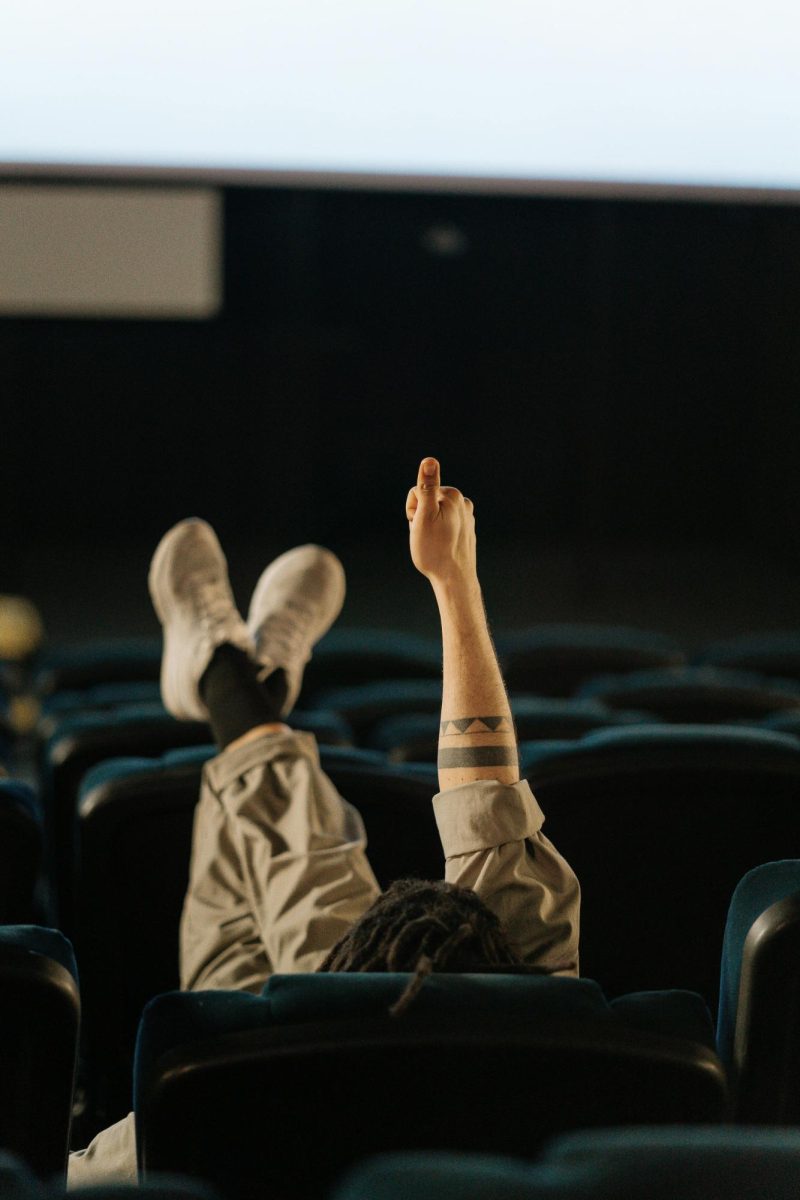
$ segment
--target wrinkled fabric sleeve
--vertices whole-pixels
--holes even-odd
[[[134,1114],[132,1113],[123,1119],[98,1133],[87,1148],[70,1153],[68,1161],[67,1182],[68,1189],[101,1184],[137,1184],[138,1178]]]
[[[221,754],[206,764],[195,826],[191,874],[182,917],[180,955],[182,988],[194,990],[225,987],[259,992],[270,972],[289,973],[316,970],[334,945],[381,893],[368,860],[366,832],[360,814],[342,798],[321,767],[315,739],[309,734],[292,731],[267,735]]]
[[[440,792],[434,798],[434,811],[445,856],[445,877],[448,882],[474,890],[495,914],[524,962],[558,974],[577,975],[579,970],[578,944],[579,938],[580,888],[575,873],[542,832],[544,816],[528,784],[524,780],[510,786],[493,780],[474,782]]]

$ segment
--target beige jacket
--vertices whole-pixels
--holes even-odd
[[[270,974],[315,971],[335,943],[379,895],[379,888],[367,859],[364,825],[357,811],[343,800],[321,768],[315,740],[309,734],[270,734],[222,754],[207,764],[195,817],[190,878],[182,916],[180,952],[181,982],[183,989],[229,988],[259,993]],[[449,882],[473,889],[497,915],[524,961],[567,975],[578,974],[579,884],[572,870],[542,833],[543,815],[526,781],[511,785],[485,781],[442,791],[432,799]],[[96,1136],[88,1148],[69,1155],[69,1187],[117,1181],[137,1181],[134,1120],[132,1114]]]

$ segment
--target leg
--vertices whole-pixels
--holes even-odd
[[[303,547],[284,556],[266,570],[255,592],[247,629],[235,610],[223,554],[210,527],[196,521],[182,523],[167,534],[155,554],[149,579],[155,607],[164,625],[165,648],[161,685],[165,703],[176,716],[208,717],[223,752],[207,766],[195,821],[190,881],[181,924],[181,981],[184,988],[228,987],[258,992],[271,971],[314,970],[337,940],[380,893],[366,857],[363,823],[354,809],[346,805],[322,771],[313,737],[293,733],[276,719],[287,713],[300,689],[303,668],[313,644],[337,615],[343,598],[343,578],[338,560],[316,547]]]
[[[314,971],[331,948],[380,893],[366,855],[366,839],[360,815],[344,801],[321,769],[314,737],[286,730],[241,740],[207,765],[196,821],[192,873],[181,926],[181,970],[183,987],[233,987],[259,992],[270,972]]]

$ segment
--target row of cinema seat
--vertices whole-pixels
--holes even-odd
[[[341,1174],[367,1155],[394,1150],[442,1150],[535,1158],[547,1140],[564,1131],[615,1126],[740,1124],[743,1145],[756,1124],[800,1124],[800,860],[765,865],[744,877],[732,900],[725,937],[717,1039],[703,997],[683,990],[645,991],[608,1000],[596,981],[527,974],[431,975],[401,1019],[388,1012],[411,978],[392,974],[274,975],[260,996],[231,992],[160,994],[146,1006],[138,1031],[133,1090],[140,1164],[146,1177],[165,1172],[196,1176],[232,1197],[274,1196],[286,1200],[323,1197]],[[0,928],[0,1135],[3,1145],[44,1176],[64,1170],[78,1036],[79,994],[75,961],[69,942],[56,931],[20,926]]]
[[[417,1196],[432,1200],[674,1200],[675,1195],[690,1200],[741,1200],[744,1196],[766,1200],[795,1200],[800,1172],[800,1132],[793,1130],[774,1131],[755,1128],[733,1131],[677,1126],[580,1132],[562,1135],[549,1142],[533,1164],[504,1157],[432,1152],[381,1155],[355,1167],[329,1194],[329,1200],[403,1200]],[[74,1200],[219,1200],[220,1193],[196,1181],[166,1176],[139,1184],[74,1189],[68,1194]],[[9,1200],[63,1200],[66,1192],[58,1183],[43,1186],[18,1159],[0,1153],[0,1195]]]
[[[540,625],[512,632],[498,632],[495,639],[506,682],[511,690],[560,697],[573,696],[583,683],[594,677],[664,668],[707,667],[754,673],[800,683],[800,631],[791,631],[746,635],[707,645],[690,653],[666,635],[622,627],[579,625]],[[336,627],[318,645],[307,671],[304,695],[307,705],[322,688],[353,685],[378,679],[438,678],[442,656],[438,641],[402,631]],[[147,638],[117,639],[73,647],[53,648],[36,663],[36,691],[42,695],[121,681],[147,681],[157,678],[160,656],[160,640]]]
[[[770,732],[765,725],[791,729],[800,704],[795,687],[749,682],[766,701],[743,711],[729,704],[726,716],[750,719],[750,729],[644,725],[642,713],[591,699],[533,696],[514,698],[522,746],[523,766],[548,814],[547,832],[575,866],[583,885],[583,970],[612,997],[638,989],[678,986],[696,989],[714,1006],[725,908],[736,881],[750,866],[799,854],[797,811],[800,744],[792,734]],[[187,870],[190,827],[202,763],[210,752],[207,727],[175,723],[156,700],[159,647],[148,642],[72,655],[39,671],[40,688],[59,687],[45,698],[39,750],[39,807],[28,791],[28,829],[35,849],[46,834],[45,877],[54,884],[49,900],[39,904],[40,919],[56,919],[77,945],[84,1017],[81,1077],[90,1101],[89,1129],[122,1114],[129,1107],[132,1048],[142,1004],[152,996],[176,986],[176,929]],[[429,807],[436,780],[432,760],[440,695],[438,646],[373,634],[359,639],[353,630],[314,657],[296,724],[318,733],[325,764],[341,791],[365,812],[371,855],[382,883],[401,874],[440,875],[441,854]],[[428,753],[397,754],[396,743],[379,744],[387,722],[421,720],[427,726]],[[316,707],[333,693],[333,682],[344,682],[355,703],[324,710]],[[674,686],[692,685],[696,670],[677,666],[665,668]],[[400,696],[407,699],[406,711],[393,716],[388,706]],[[586,677],[573,661],[572,687]],[[30,870],[18,893],[30,895]],[[395,679],[369,680],[377,669]]]
[[[676,1200],[795,1200],[800,1176],[800,1131],[693,1129],[683,1127],[593,1131],[566,1134],[552,1141],[534,1164],[494,1157],[430,1153],[383,1156],[357,1168],[337,1189],[333,1200],[404,1200],[415,1195],[430,1200]]]

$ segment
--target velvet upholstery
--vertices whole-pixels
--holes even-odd
[[[423,1197],[427,1200],[676,1200],[795,1200],[800,1172],[800,1134],[796,1129],[766,1130],[759,1128],[696,1128],[684,1126],[576,1132],[564,1135],[545,1148],[540,1159],[532,1165],[516,1159],[471,1154],[413,1153],[380,1156],[359,1165],[337,1186],[331,1200],[404,1200],[408,1197]]]
[[[718,1027],[719,1049],[735,1083],[737,1112],[741,1119],[774,1123],[800,1123],[800,859],[766,863],[747,873],[735,890],[730,905],[723,946]]]
[[[707,666],[656,669],[619,675],[607,675],[589,680],[580,689],[580,696],[601,701],[613,708],[639,708],[672,723],[722,723],[735,720],[756,720],[772,712],[800,708],[800,684],[752,673]]]
[[[546,816],[544,831],[574,868],[582,886],[581,970],[599,980],[608,994],[677,986],[700,992],[715,1010],[719,986],[719,960],[728,905],[735,886],[746,871],[766,861],[800,854],[800,742],[791,735],[745,727],[660,725],[601,730],[571,743],[527,745],[524,771]]]
[[[71,1120],[80,1013],[77,971],[72,948],[59,931],[29,926],[0,927],[0,1146],[21,1157],[37,1175],[64,1174]]]
[[[693,1039],[698,1029],[698,997],[672,997],[668,1020],[645,1001],[637,1013],[637,1024],[627,1024],[593,981],[526,975],[435,975],[428,978],[402,1018],[389,1015],[389,1007],[403,992],[410,976],[356,974],[273,976],[260,998],[232,993],[175,993],[157,998],[145,1009],[137,1043],[135,1093],[140,1162],[145,1171],[190,1168],[219,1185],[226,1165],[235,1160],[235,1175],[226,1177],[232,1195],[322,1196],[338,1172],[369,1151],[427,1146],[533,1155],[544,1138],[561,1129],[612,1122],[720,1120],[726,1110],[726,1084],[716,1053]],[[683,1036],[675,1036],[682,998],[687,1004]],[[271,1131],[268,1139],[255,1136],[255,1130]]]
[[[552,696],[572,696],[582,683],[593,676],[609,672],[624,672],[647,668],[676,666],[685,662],[684,652],[674,641],[665,635],[628,627],[579,624],[556,624],[535,626],[496,635],[496,644],[507,685],[510,689]]]

